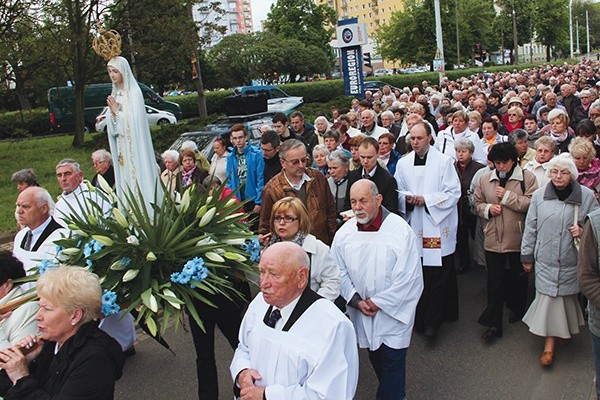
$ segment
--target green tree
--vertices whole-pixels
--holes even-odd
[[[219,86],[226,88],[249,83],[256,74],[253,68],[255,57],[252,53],[251,49],[256,41],[255,35],[238,34],[234,34],[225,37],[211,49],[209,50],[208,54],[210,61],[217,73]]]
[[[265,31],[285,38],[298,40],[315,51],[319,48],[324,54],[318,54],[317,58],[327,57],[328,61],[328,68],[332,67],[334,56],[330,44],[334,31],[334,27],[336,23],[336,14],[334,10],[326,4],[317,4],[312,0],[278,0],[276,4],[272,5],[269,13],[265,22]],[[294,82],[296,77],[290,74],[290,79]],[[315,73],[320,71],[313,70],[308,73]]]
[[[554,47],[560,48],[565,46],[569,39],[569,17],[568,2],[564,0],[536,0],[536,4],[537,12],[534,19],[533,24],[536,36],[542,45],[547,46],[546,55],[547,61],[551,61],[551,48]]]

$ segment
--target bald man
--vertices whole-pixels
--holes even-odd
[[[309,274],[309,260],[304,249],[292,242],[280,242],[268,247],[262,255],[260,262],[260,285],[261,291],[251,303],[243,319],[239,337],[240,343],[235,352],[230,368],[234,384],[234,393],[243,400],[321,398],[326,399],[353,399],[358,379],[358,355],[355,336],[352,324],[331,301],[322,298],[307,286]]]
[[[43,259],[53,259],[56,255],[56,246],[53,241],[67,235],[68,231],[55,221],[51,214],[54,208],[54,203],[51,196],[48,191],[40,187],[29,187],[19,194],[16,203],[16,213],[19,224],[23,227],[16,235],[14,241],[13,252],[14,256],[22,262],[27,273],[32,274],[28,270],[35,266]]]

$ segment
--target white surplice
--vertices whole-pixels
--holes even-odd
[[[235,352],[230,368],[231,375],[234,380],[243,369],[251,368],[257,370],[263,378],[254,383],[258,386],[265,387],[266,398],[270,400],[292,400],[315,399],[348,400],[353,399],[357,387],[359,363],[355,337],[351,322],[343,315],[331,301],[324,299],[316,300],[298,319],[288,331],[277,330],[269,327],[262,321],[269,307],[260,292],[251,303],[243,319],[239,336],[240,342]]]
[[[99,189],[92,188],[96,191],[90,191],[89,182],[84,180],[72,193],[63,193],[55,205],[53,216],[56,221],[65,228],[67,227],[67,219],[73,216],[77,216],[85,220],[88,215],[106,215],[111,209],[111,204],[98,193]],[[99,206],[100,210],[93,206],[92,202]]]
[[[383,344],[395,349],[408,348],[415,319],[415,310],[423,288],[422,268],[416,236],[407,223],[397,214],[387,213],[378,232],[358,231],[356,219],[352,218],[345,223],[336,234],[332,246],[332,256],[340,267],[341,283],[341,295],[349,302],[356,292],[364,299],[370,299],[381,309],[374,317],[364,316],[359,310],[347,306],[347,312],[354,325],[360,348],[376,350]]]
[[[456,236],[458,221],[457,204],[461,195],[461,188],[459,178],[451,159],[431,146],[428,152],[425,166],[414,166],[415,155],[414,150],[400,159],[397,165],[395,176],[398,185],[399,199],[399,210],[418,236],[420,252],[425,266],[442,266],[442,257],[454,253],[456,246]],[[424,197],[427,210],[422,206],[415,206],[411,212],[406,209],[406,195],[420,195]]]

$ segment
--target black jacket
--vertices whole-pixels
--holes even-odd
[[[118,342],[99,329],[97,321],[92,321],[82,325],[76,333],[64,343],[56,355],[54,353],[56,343],[49,341],[44,343],[41,353],[29,366],[30,375],[19,379],[14,386],[4,370],[0,375],[0,392],[5,400],[54,399],[68,399],[109,400],[113,399],[115,382],[121,377],[124,363],[124,358],[121,347]]]
[[[376,185],[381,195],[383,196],[382,205],[389,211],[399,215],[397,183],[394,177],[387,171],[378,165],[377,164],[375,173],[371,179]],[[350,191],[351,187],[354,183],[362,178],[363,168],[361,167],[348,173],[348,181],[344,207],[345,211],[351,209],[350,202]]]

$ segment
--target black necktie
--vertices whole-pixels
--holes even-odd
[[[30,251],[32,244],[32,239],[33,235],[30,229],[26,234],[25,237],[25,241],[23,246],[24,250],[29,251]]]
[[[368,174],[363,174],[363,179],[370,179],[370,175]]]
[[[281,317],[281,313],[279,309],[274,309],[271,313],[271,314],[268,320],[267,321],[267,325],[272,328],[275,328],[275,326],[277,322]]]

